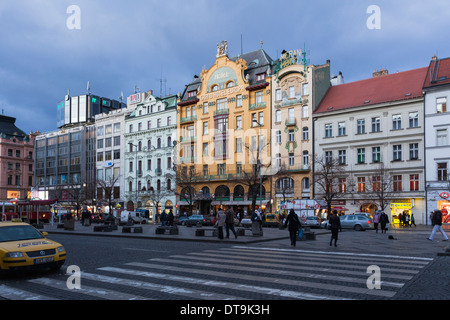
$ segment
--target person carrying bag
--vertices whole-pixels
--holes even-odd
[[[301,223],[297,215],[293,209],[291,209],[284,224],[285,229],[289,224],[289,227],[288,229],[290,234],[291,246],[296,246],[297,235],[297,231],[299,233],[299,237],[300,239],[302,235],[303,237],[303,231]]]

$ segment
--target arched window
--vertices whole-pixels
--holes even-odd
[[[167,190],[169,190],[170,192],[171,188],[171,179],[168,179],[167,182]]]
[[[129,184],[129,192],[132,192],[133,190],[132,184],[133,185],[132,181],[130,181]]]
[[[161,138],[158,138],[157,141],[157,147],[158,149],[161,148]]]
[[[228,88],[235,86],[235,85],[234,81],[229,81],[226,85],[227,89]]]
[[[212,92],[217,91],[219,90],[219,86],[217,85],[213,85],[211,89],[211,91],[214,91]]]
[[[204,196],[210,195],[210,190],[209,188],[205,186],[206,187],[204,187],[201,189]]]
[[[167,139],[167,147],[171,147],[172,145],[172,139],[170,135]]]
[[[157,180],[157,191],[161,191],[161,180]]]
[[[244,196],[244,189],[241,185],[237,185],[234,189],[233,195],[233,199],[236,200],[243,200]]]
[[[151,146],[151,140],[149,139],[147,143],[147,147],[150,152]]]

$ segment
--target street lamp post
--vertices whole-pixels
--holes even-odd
[[[258,152],[259,156],[258,155],[258,160],[260,179],[260,186],[259,190],[260,196],[260,212],[262,208],[262,165],[260,156],[259,152],[261,152],[260,139],[261,134],[261,130],[262,124],[260,124],[257,120],[253,119],[253,122],[257,124],[259,127],[258,146]]]

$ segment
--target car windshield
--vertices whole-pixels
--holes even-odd
[[[267,218],[270,219],[274,219],[277,217],[274,215],[267,215]]]
[[[203,216],[199,215],[193,215],[189,218],[192,219],[203,219]]]
[[[15,241],[35,239],[40,239],[44,238],[42,234],[35,229],[34,227],[30,226],[10,226],[6,227],[0,227],[0,242],[4,242]]]

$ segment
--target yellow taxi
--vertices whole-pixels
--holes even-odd
[[[32,226],[26,223],[25,222],[0,222],[0,272],[6,270],[38,269],[45,268],[49,268],[57,270],[65,263],[66,255],[65,248],[60,244],[46,238],[48,234],[45,232],[42,233]]]
[[[268,227],[273,226],[278,227],[280,224],[279,218],[279,214],[275,213],[267,213],[264,220],[263,225]]]

